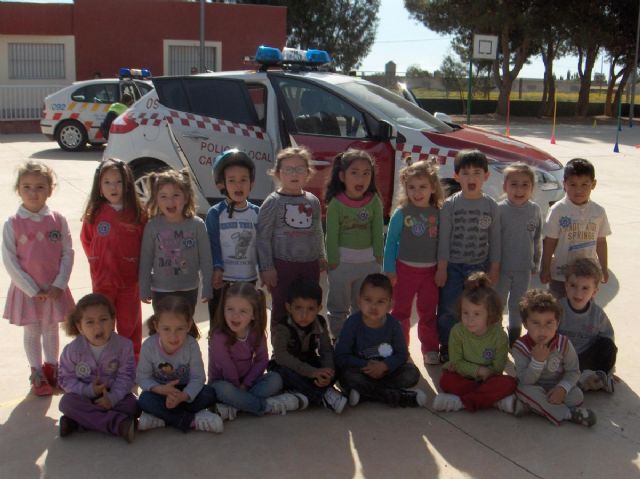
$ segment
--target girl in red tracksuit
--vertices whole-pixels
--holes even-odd
[[[81,243],[89,261],[93,292],[102,294],[109,298],[116,308],[116,325],[118,334],[132,340],[137,361],[141,344],[141,308],[138,283],[138,272],[141,242],[146,220],[134,188],[134,177],[129,167],[119,160],[107,159],[100,164],[96,170],[90,196],[84,213],[81,234]]]

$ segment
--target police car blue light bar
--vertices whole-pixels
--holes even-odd
[[[263,46],[259,46],[256,53],[255,60],[258,63],[265,65],[272,65],[280,63],[282,60],[282,54],[278,48]]]
[[[309,49],[306,53],[306,59],[309,63],[320,64],[324,64],[331,63],[331,58],[327,51],[314,49]]]
[[[298,64],[314,65],[316,66],[331,63],[331,58],[327,51],[322,50],[312,49],[307,50],[285,47],[281,52],[278,48],[265,46],[260,46],[256,52],[255,61],[263,65]]]
[[[145,68],[139,69],[134,69],[125,67],[119,68],[119,77],[134,77],[147,78],[151,77],[151,73],[149,69]]]

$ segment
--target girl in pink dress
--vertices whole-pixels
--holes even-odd
[[[32,391],[39,396],[51,395],[57,384],[57,366],[59,351],[58,323],[64,320],[65,316],[75,305],[68,287],[68,283],[74,259],[70,232],[65,218],[47,207],[46,202],[52,193],[55,177],[53,170],[43,163],[31,161],[19,167],[15,189],[23,202],[16,213],[4,223],[2,251],[3,261],[11,280],[3,316],[12,323],[24,327],[24,347],[31,369]],[[44,365],[42,360],[44,350]]]

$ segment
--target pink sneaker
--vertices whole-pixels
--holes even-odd
[[[35,368],[31,368],[32,373],[30,377],[30,381],[32,386],[31,391],[37,396],[49,396],[53,394],[53,390],[47,381],[41,370],[36,370]]]

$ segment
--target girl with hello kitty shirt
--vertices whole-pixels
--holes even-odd
[[[313,172],[310,165],[312,157],[309,151],[303,147],[292,147],[282,150],[277,156],[275,166],[271,173],[280,183],[278,189],[267,197],[261,206],[258,218],[257,235],[258,258],[262,281],[272,293],[271,328],[279,321],[285,318],[287,313],[284,307],[287,291],[291,283],[301,278],[319,281],[320,272],[326,270],[326,258],[321,220],[321,207],[318,198],[304,189]]]

